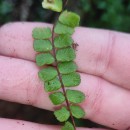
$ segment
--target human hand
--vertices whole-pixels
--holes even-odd
[[[76,53],[77,53],[76,62],[79,68],[78,69],[81,75],[81,82],[80,86],[76,88],[83,91],[86,95],[86,99],[81,105],[87,114],[85,118],[106,126],[116,129],[121,130],[125,130],[130,129],[130,68],[130,35],[116,32],[102,30],[83,28],[77,28],[73,36],[75,42],[79,44]],[[53,110],[53,106],[48,97],[48,94],[44,91],[43,87],[43,83],[38,79],[37,73],[40,69],[34,64],[35,58],[35,53],[33,49],[32,29],[35,27],[52,26],[48,24],[38,23],[10,23],[0,28],[0,99],[18,103],[27,104],[37,107],[49,110]],[[17,120],[0,119],[0,129],[5,130],[13,129],[14,130],[53,130],[58,130],[58,127],[42,125],[32,123],[21,121],[17,124]],[[80,128],[77,130],[92,130],[85,128]],[[102,129],[91,129],[94,130],[104,130]],[[25,125],[22,125],[24,122]]]

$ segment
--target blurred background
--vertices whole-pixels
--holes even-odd
[[[103,28],[120,31],[126,32],[130,32],[130,0],[69,0],[69,5],[67,8],[76,12],[81,16],[81,21],[80,25],[82,26],[98,28]],[[52,12],[53,11],[44,10],[41,5],[42,0],[0,0],[0,26],[1,26],[6,23],[10,22],[21,21],[35,21],[53,23],[55,20],[56,13]],[[30,106],[7,102],[0,100],[0,117],[15,119],[19,119],[29,121],[41,123],[52,124],[58,124],[58,123],[55,119],[52,112],[47,111],[36,108]],[[89,121],[83,120],[76,120],[78,126],[99,127],[104,127]]]
[[[81,15],[81,26],[93,27],[100,28],[105,28],[110,29],[127,32],[130,32],[130,0],[69,0],[69,9],[74,11]],[[53,11],[43,10],[41,3],[42,0],[0,0],[0,23],[1,25],[8,22],[17,21],[39,21],[53,23],[55,19],[55,13],[51,12]]]

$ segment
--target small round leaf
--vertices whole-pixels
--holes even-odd
[[[49,53],[46,53],[42,54],[38,54],[36,57],[36,63],[38,66],[42,66],[47,64],[47,65],[51,64],[55,61],[53,56]]]
[[[63,6],[62,0],[44,0],[42,3],[43,8],[52,10],[57,12],[61,12],[62,10],[62,4]]]
[[[58,21],[55,27],[54,32],[57,34],[67,34],[72,35],[74,32],[74,28],[72,28],[63,24],[59,22]]]
[[[63,126],[61,130],[74,130],[74,126],[69,122],[67,121],[64,126]]]
[[[67,121],[70,116],[70,112],[64,107],[63,106],[60,110],[56,110],[54,113],[54,114],[58,121],[62,122]],[[66,130],[68,130],[67,128]]]
[[[52,46],[50,41],[48,40],[34,40],[34,42],[33,47],[36,52],[44,52],[51,51],[52,50]]]
[[[70,61],[74,60],[76,56],[74,49],[73,49],[70,47],[67,48],[58,50],[57,49],[56,57],[59,62],[63,62]]]
[[[55,36],[54,43],[56,48],[63,48],[71,46],[73,42],[72,37],[71,39],[70,35],[66,35],[68,34],[64,35],[60,35],[56,37]]]
[[[73,103],[80,103],[84,101],[85,100],[85,96],[83,92],[76,90],[71,90],[67,89],[66,92],[68,100]]]
[[[48,67],[46,68],[45,68],[39,71],[38,74],[39,78],[44,81],[49,81],[53,79],[58,75],[57,70],[53,67]]]
[[[65,87],[71,87],[78,86],[79,85],[81,81],[80,76],[78,73],[75,72],[73,73],[62,75],[62,80]]]
[[[60,15],[59,20],[61,23],[74,28],[75,27],[79,25],[80,20],[80,16],[75,13],[71,12],[70,12],[66,10],[67,11],[65,11]]]
[[[55,79],[48,81],[44,83],[44,87],[46,92],[50,92],[58,90],[61,88],[61,84],[58,78],[56,77]]]
[[[68,74],[76,71],[77,67],[77,66],[74,62],[70,61],[71,62],[67,62],[59,63],[58,66],[59,70],[61,74]]]
[[[38,28],[34,28],[33,31],[32,35],[34,39],[47,39],[51,38],[52,35],[51,30],[51,29],[47,27],[48,28],[44,28],[36,27]]]
[[[63,103],[65,100],[65,98],[62,92],[56,92],[54,93],[49,95],[49,97],[54,105],[58,105]]]
[[[84,117],[85,115],[85,113],[83,109],[79,106],[70,106],[71,112],[72,110],[72,114],[75,118],[79,119]]]

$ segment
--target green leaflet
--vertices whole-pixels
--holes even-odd
[[[74,60],[76,56],[74,49],[70,47],[67,48],[58,50],[57,49],[56,57],[59,62],[63,62],[70,61]]]
[[[67,62],[59,63],[58,66],[59,70],[61,74],[68,74],[76,71],[77,70],[77,66],[74,62],[70,61],[71,62]]]
[[[54,61],[54,57],[49,53],[46,53],[42,54],[38,54],[36,57],[36,63],[38,66],[42,66],[47,64],[48,65],[53,63]]]
[[[67,121],[64,126],[63,126],[61,130],[74,130],[74,129],[73,125],[69,122]]]
[[[44,39],[48,39],[51,38],[52,35],[51,30],[51,29],[47,27],[48,28],[42,28],[38,27],[40,28],[34,28],[33,31],[32,35],[34,39],[42,39],[40,40]]]
[[[60,89],[61,88],[61,84],[58,78],[56,77],[55,79],[48,81],[44,83],[44,87],[46,92],[52,92]]]
[[[70,112],[64,107],[63,106],[60,110],[56,110],[54,113],[54,114],[58,121],[62,122],[67,121],[70,116]],[[67,128],[66,130],[68,130]]]
[[[58,74],[55,68],[53,67],[48,67],[46,68],[45,68],[39,71],[38,74],[39,78],[43,81],[49,81],[55,78]]]
[[[66,92],[67,97],[70,102],[75,103],[80,103],[84,101],[85,100],[85,96],[83,92],[77,90],[73,90],[67,89]]]
[[[57,12],[61,12],[62,10],[62,0],[44,0],[42,3],[43,8],[52,10]]]
[[[48,40],[34,40],[34,42],[33,47],[36,52],[44,52],[51,51],[52,50],[52,46],[50,41]]]
[[[67,34],[72,35],[74,32],[74,28],[67,26],[59,22],[57,22],[57,23],[54,30],[56,34]]]
[[[72,45],[73,41],[73,40],[70,35],[65,34],[67,35],[63,34],[65,35],[60,35],[56,37],[55,36],[54,43],[56,48],[64,48]]]
[[[65,87],[71,87],[78,86],[79,85],[81,81],[80,76],[78,73],[75,72],[73,73],[62,75],[62,80]]]
[[[85,115],[85,113],[83,109],[79,106],[70,106],[71,112],[72,110],[72,114],[75,118],[79,119],[84,117]]]
[[[62,24],[64,24],[73,28],[79,25],[80,18],[79,15],[75,14],[77,13],[70,12],[66,10],[67,11],[65,11],[60,15],[59,20]]]
[[[63,103],[65,100],[65,98],[62,92],[56,92],[52,94],[51,93],[49,97],[54,105],[58,105]]]

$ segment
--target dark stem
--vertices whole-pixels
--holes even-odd
[[[56,50],[54,44],[54,36],[55,38],[54,33],[55,35],[54,30],[56,23],[53,25],[52,34],[52,43],[53,51],[52,49],[55,61],[56,69],[58,73],[58,75],[62,88],[62,90],[64,94],[66,102],[67,107],[70,113],[71,120],[74,127],[74,130],[76,130],[76,127],[74,119],[70,108],[70,104],[67,97],[65,87],[62,80],[62,77],[58,68],[58,62],[56,58]]]
[[[64,8],[67,6],[68,0],[64,0]]]
[[[67,97],[65,87],[62,80],[62,77],[58,68],[58,62],[56,58],[56,50],[54,44],[54,38],[55,38],[54,34],[55,36],[54,29],[56,25],[56,23],[54,23],[52,31],[52,43],[53,51],[52,49],[55,61],[56,69],[57,70],[59,79],[62,87],[62,91],[63,91],[65,97],[66,103],[68,110],[70,113],[71,120],[74,128],[74,130],[76,130],[76,127],[74,119],[70,108],[70,104]],[[64,3],[64,8],[65,8],[68,2],[68,0],[65,0]],[[57,18],[58,20],[58,17]]]

